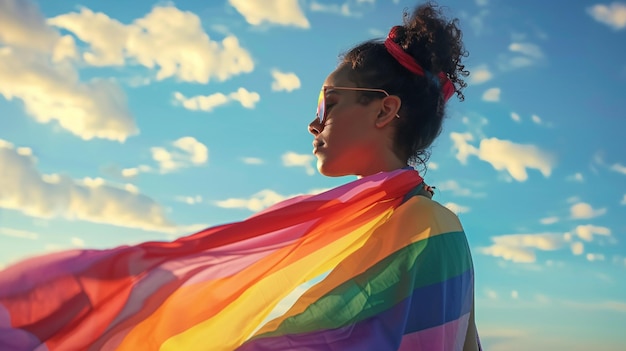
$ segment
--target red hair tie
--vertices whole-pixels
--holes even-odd
[[[416,62],[414,58],[410,55],[394,40],[397,36],[397,30],[403,27],[398,26],[394,26],[390,31],[387,38],[384,43],[386,49],[401,65],[414,74],[421,76],[425,76],[424,69]],[[455,90],[454,86],[450,80],[444,72],[440,72],[438,75],[441,85],[441,92],[446,102],[448,101],[450,97],[454,94]]]

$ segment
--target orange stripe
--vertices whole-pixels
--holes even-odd
[[[371,206],[372,198],[353,203],[351,206],[345,206],[324,219],[324,231],[314,229],[308,234],[292,244],[279,250],[233,276],[212,281],[208,281],[179,288],[150,316],[136,326],[124,339],[118,350],[135,350],[138,344],[148,348],[157,348],[169,338],[182,332],[214,316],[234,301],[245,291],[265,277],[278,271],[312,254],[363,225],[393,206],[400,201],[383,201]],[[286,296],[289,291],[276,292]],[[190,273],[184,280],[189,279],[194,273]],[[300,222],[310,218],[303,218],[295,221]],[[181,311],[185,313],[184,318],[180,318]],[[151,340],[150,345],[146,345],[147,340]],[[294,279],[293,289],[297,283]],[[359,208],[366,209],[354,212]],[[310,213],[305,216],[310,217]]]

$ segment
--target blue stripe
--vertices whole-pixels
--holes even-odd
[[[306,333],[294,334],[254,339],[238,348],[237,351],[266,351],[294,349],[302,351],[345,351],[374,350],[378,351],[395,350],[399,348],[403,335],[441,325],[457,319],[471,310],[473,290],[473,270],[468,270],[462,274],[445,281],[415,289],[411,295],[391,308],[377,315],[353,324],[339,328]]]
[[[409,298],[411,302],[407,313],[410,317],[406,323],[405,334],[411,333],[447,323],[457,319],[462,315],[470,312],[472,304],[473,292],[473,270],[468,270],[460,275],[439,283],[428,286],[425,286],[415,290]]]

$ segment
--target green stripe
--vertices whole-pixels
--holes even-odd
[[[331,291],[306,308],[302,313],[288,318],[281,323],[276,330],[257,336],[259,338],[337,328],[363,320],[387,310],[409,296],[415,289],[443,281],[459,275],[473,267],[465,235],[462,231],[443,234],[419,241],[403,248],[380,261],[363,273],[351,279],[346,277],[347,281]],[[339,268],[329,274],[342,274]],[[367,261],[367,257],[362,257],[361,261]],[[352,255],[360,255],[359,250]],[[354,256],[346,259],[353,260]]]

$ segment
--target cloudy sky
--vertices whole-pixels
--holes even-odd
[[[0,0],[0,268],[32,255],[74,247],[103,248],[152,240],[170,240],[211,225],[240,220],[278,201],[297,194],[318,192],[350,181],[355,178],[326,178],[317,173],[306,126],[315,114],[318,91],[327,74],[335,68],[339,54],[362,40],[384,37],[390,27],[401,22],[403,10],[417,3],[404,0],[238,0],[165,2]],[[464,103],[452,98],[444,131],[435,144],[425,177],[438,190],[435,199],[460,215],[472,247],[477,275],[476,297],[477,321],[487,350],[619,350],[626,344],[626,145],[626,2],[562,1],[441,0],[449,15],[459,18],[469,56],[465,61],[472,74]]]

